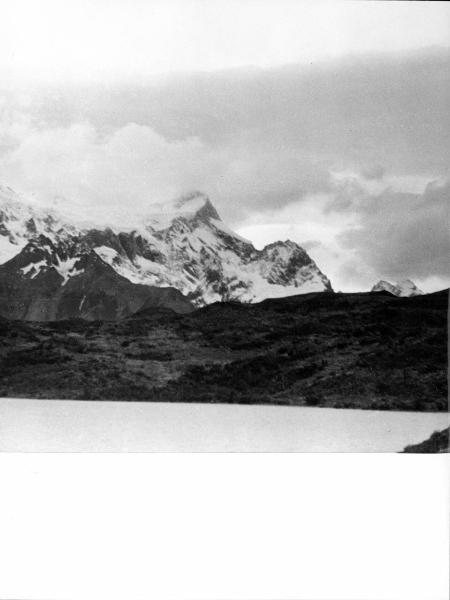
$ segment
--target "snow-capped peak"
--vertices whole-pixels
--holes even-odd
[[[58,271],[64,283],[75,278],[81,268],[79,260],[83,252],[88,252],[111,267],[117,273],[131,282],[151,286],[176,288],[198,306],[217,301],[230,300],[253,302],[272,297],[278,297],[302,293],[331,290],[330,282],[302,248],[292,241],[275,242],[258,251],[250,241],[240,237],[224,223],[207,195],[200,192],[192,192],[171,202],[149,206],[145,217],[137,228],[131,229],[106,227],[79,229],[65,223],[52,214],[33,211],[18,201],[9,212],[2,211],[0,202],[0,265],[18,254],[21,277],[37,277],[37,273]]]
[[[156,230],[168,229],[175,219],[181,219],[190,220],[194,219],[206,221],[213,219],[221,221],[220,216],[207,195],[201,192],[195,191],[169,202],[154,204],[150,205],[147,210],[147,214],[144,220],[146,225]]]
[[[387,291],[392,294],[399,297],[409,297],[418,295],[422,295],[424,292],[418,288],[411,280],[406,279],[394,284],[384,280],[381,280],[376,284],[372,288],[371,292]]]
[[[193,191],[189,193],[175,199],[172,203],[173,206],[179,210],[184,213],[189,213],[193,215],[203,208],[207,205],[212,206],[211,202],[209,198],[205,193],[198,191]]]
[[[79,233],[78,229],[72,225],[65,222],[54,210],[42,208],[34,204],[30,198],[19,194],[7,186],[0,186],[0,265],[19,253],[30,240],[37,238],[42,235],[56,243]]]
[[[402,296],[409,296],[422,295],[424,292],[417,287],[410,279],[406,279],[396,283],[396,287],[400,290]]]

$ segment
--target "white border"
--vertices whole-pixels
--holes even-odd
[[[48,455],[0,454],[2,490],[0,497],[0,599],[59,600],[103,599],[242,600],[448,600],[449,485],[447,455],[303,454],[120,454]]]

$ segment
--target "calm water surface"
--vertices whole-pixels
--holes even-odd
[[[397,452],[409,444],[423,441],[434,431],[448,427],[449,417],[444,413],[395,412],[301,407],[255,406],[121,402],[72,401],[13,399],[0,399],[0,451],[52,452],[57,451],[94,452],[149,451],[237,452],[241,451],[308,452]]]

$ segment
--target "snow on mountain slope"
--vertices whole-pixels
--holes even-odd
[[[387,291],[396,296],[401,297],[409,297],[413,296],[422,295],[424,292],[419,289],[411,280],[407,279],[395,284],[395,285],[385,280],[381,280],[376,284],[372,288],[371,292]]]
[[[42,321],[81,318],[92,320],[112,320],[124,318],[144,309],[157,310],[161,308],[181,313],[191,312],[195,307],[175,288],[159,288],[146,285],[137,285],[124,278],[97,256],[95,252],[86,248],[78,248],[75,256],[59,256],[59,249],[49,239],[41,239],[29,242],[22,251],[12,259],[0,266],[0,316],[13,319]],[[47,250],[41,249],[44,244]]]
[[[319,291],[331,290],[330,282],[304,250],[292,241],[271,243],[260,251],[255,249],[251,242],[239,236],[225,225],[207,196],[197,191],[164,205],[151,205],[138,227],[132,230],[81,228],[66,223],[52,212],[41,211],[26,205],[10,188],[2,188],[0,198],[0,265],[22,251],[28,242],[32,242],[34,250],[22,267],[22,275],[33,279],[40,271],[52,268],[62,277],[61,286],[78,273],[76,266],[78,258],[86,252],[93,251],[103,263],[113,268],[116,273],[135,284],[176,288],[198,307],[216,301],[234,300],[254,302],[269,298]]]
[[[160,215],[146,217],[144,228],[127,233],[112,234],[93,247],[99,256],[129,280],[138,283],[147,282],[156,286],[170,285],[180,290],[198,306],[217,301],[230,300],[253,302],[270,297],[279,297],[315,291],[331,290],[331,285],[303,249],[293,242],[276,242],[259,251],[247,240],[236,234],[223,223],[207,197],[202,194],[189,197],[188,203],[178,202],[179,213],[170,209],[170,221],[165,222],[163,228]]]
[[[146,224],[156,230],[161,230],[169,228],[174,219],[181,218],[189,220],[197,217],[204,218],[208,217],[220,221],[220,217],[206,195],[200,192],[191,192],[191,193],[167,203],[161,204],[151,204],[146,219]]]
[[[0,186],[0,264],[9,260],[19,253],[30,240],[40,235],[44,235],[55,243],[62,241],[78,234],[77,228],[65,222],[51,210],[44,210],[34,207],[24,198],[8,187]]]
[[[396,284],[396,286],[400,291],[400,296],[409,297],[418,295],[422,295],[425,293],[418,288],[411,280],[407,279],[401,281]]]

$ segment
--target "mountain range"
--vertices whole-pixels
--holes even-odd
[[[293,241],[274,242],[260,250],[227,227],[206,195],[199,192],[194,192],[165,205],[151,204],[137,229],[80,226],[65,219],[52,210],[36,208],[9,187],[0,187],[0,313],[3,317],[28,320],[56,320],[79,317],[92,320],[121,318],[146,308],[161,307],[184,313],[217,301],[236,301],[251,303],[266,299],[322,291],[333,291],[329,280],[300,246]]]
[[[0,396],[53,398],[199,402],[260,403],[388,410],[442,411],[447,409],[447,290],[425,295],[409,280],[394,285],[382,280],[367,293],[334,293],[329,280],[301,247],[291,241],[275,242],[260,250],[225,226],[207,196],[197,192],[162,206],[151,205],[137,228],[80,226],[50,210],[38,209],[8,187],[0,190]]]

